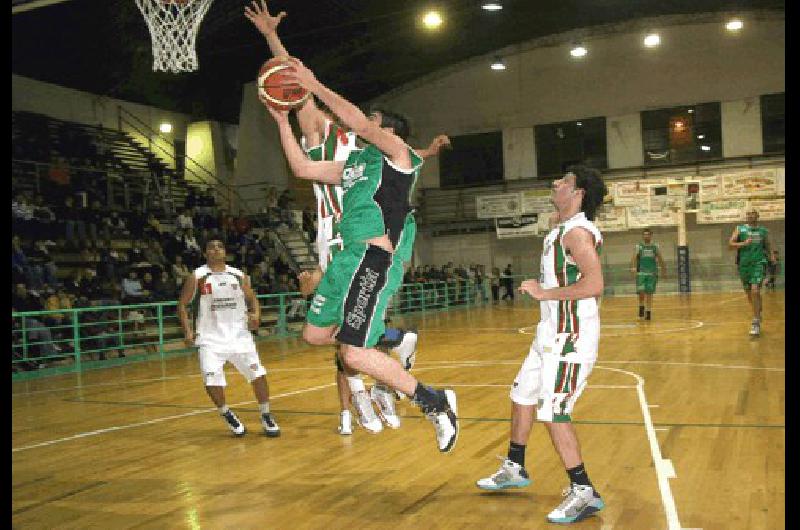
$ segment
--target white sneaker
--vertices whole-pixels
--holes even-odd
[[[549,522],[556,523],[571,523],[579,521],[601,510],[605,507],[603,500],[595,491],[592,486],[584,486],[573,483],[561,493],[565,498],[555,509],[548,514],[547,518]]]
[[[377,416],[373,407],[371,398],[366,391],[360,391],[352,394],[352,401],[358,417],[358,423],[369,432],[375,434],[381,432],[383,428],[382,422]]]
[[[222,419],[224,420],[231,431],[235,436],[243,436],[246,432],[245,426],[233,412],[230,408],[225,414],[221,414]]]
[[[426,416],[433,424],[435,428],[438,448],[441,452],[446,453],[451,451],[454,447],[458,437],[459,427],[457,419],[457,410],[456,395],[454,391],[449,389],[445,390],[439,390],[436,392],[442,392],[445,398],[445,406],[443,410],[436,410],[430,407],[425,406],[421,406],[423,412]]]
[[[397,355],[400,362],[406,371],[410,371],[414,367],[416,352],[416,347],[418,339],[418,335],[416,331],[409,330],[404,332],[400,344],[396,347],[389,350]]]
[[[265,433],[269,437],[279,437],[281,433],[280,428],[270,413],[262,413],[261,416],[261,423]]]
[[[378,412],[382,420],[391,428],[396,429],[400,428],[400,419],[396,412],[395,405],[395,395],[389,388],[381,384],[376,384],[371,387],[370,393],[372,400],[378,405]]]
[[[750,333],[751,336],[756,336],[760,335],[760,323],[757,319],[753,319],[751,326]]]
[[[350,410],[343,410],[340,414],[340,422],[338,428],[338,433],[341,435],[352,435],[352,416]]]
[[[505,457],[497,457],[503,462],[499,470],[491,476],[477,481],[476,484],[480,489],[495,491],[510,488],[518,488],[528,486],[531,482],[527,471],[521,466]]]

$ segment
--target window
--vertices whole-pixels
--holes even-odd
[[[720,106],[719,102],[701,104],[645,111],[641,112],[644,158],[644,166],[655,166],[676,164],[722,158]]]
[[[538,125],[534,128],[537,165],[537,171],[539,178],[548,178],[562,175],[568,166],[580,163],[598,169],[607,169],[606,121],[604,117],[595,117],[566,122]]]
[[[503,165],[502,132],[495,132],[464,135],[451,137],[452,150],[444,150],[440,152],[440,180],[442,188],[466,185],[476,185],[503,180]]]
[[[763,153],[785,153],[785,93],[764,95],[760,97],[762,128]]]

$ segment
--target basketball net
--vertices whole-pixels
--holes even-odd
[[[168,71],[174,73],[195,71],[198,67],[198,62],[195,45],[198,28],[210,5],[213,0],[135,0],[139,9],[144,16],[152,38],[153,66],[153,71]]]

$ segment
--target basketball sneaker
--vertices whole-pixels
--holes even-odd
[[[378,405],[378,413],[382,420],[391,428],[396,429],[400,427],[400,419],[395,410],[395,395],[389,388],[381,384],[374,384],[370,391],[371,399]]]
[[[270,413],[262,413],[261,416],[261,423],[266,435],[269,437],[279,437],[281,433],[280,428],[273,418]]]
[[[425,415],[433,424],[435,428],[438,448],[442,452],[446,453],[451,451],[454,447],[458,438],[459,428],[457,417],[457,406],[456,395],[454,390],[436,390],[440,397],[438,406],[426,405],[416,401],[412,401],[419,406]]]
[[[223,414],[221,416],[235,436],[240,436],[245,435],[246,431],[245,427],[239,419],[233,412],[232,410],[229,410]]]
[[[639,318],[645,317],[644,316],[644,306],[639,306],[639,309],[638,314]]]
[[[406,330],[403,335],[399,345],[389,350],[397,355],[400,362],[406,371],[410,371],[414,367],[416,352],[416,347],[418,339],[418,333],[414,330]]]
[[[350,410],[343,410],[340,414],[340,422],[338,428],[338,433],[341,435],[352,435],[352,416]]]
[[[518,488],[528,486],[531,482],[527,471],[521,466],[505,457],[497,456],[502,462],[499,470],[496,473],[489,477],[481,479],[476,482],[477,487],[484,490],[495,491],[510,488]]]
[[[753,336],[759,336],[760,334],[760,321],[757,319],[753,319],[751,324],[750,335]]]
[[[562,494],[565,498],[555,509],[548,514],[547,518],[549,522],[565,524],[576,522],[581,520],[601,510],[605,507],[604,503],[602,499],[592,486],[585,486],[572,483],[569,487],[564,490]]]
[[[646,311],[645,314],[645,320],[650,321],[651,319],[651,311]]]
[[[383,430],[383,426],[381,421],[377,416],[373,407],[371,398],[366,391],[359,391],[352,394],[352,401],[357,414],[357,422],[370,433],[377,434]]]

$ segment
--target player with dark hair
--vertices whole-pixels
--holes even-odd
[[[635,274],[636,285],[639,301],[639,318],[644,317],[647,321],[651,320],[652,299],[658,280],[658,274],[657,265],[661,268],[662,277],[666,275],[666,268],[657,244],[652,243],[652,232],[649,228],[642,231],[643,242],[637,243],[631,262],[631,272]]]
[[[231,362],[252,386],[259,405],[262,426],[267,436],[276,437],[280,435],[280,429],[270,412],[269,393],[266,377],[266,370],[260,361],[251,331],[257,329],[260,323],[260,306],[250,284],[250,278],[241,271],[225,264],[226,253],[224,243],[216,239],[207,241],[205,248],[206,264],[194,270],[184,283],[177,309],[187,347],[197,346],[201,370],[205,383],[206,392],[217,407],[221,416],[235,436],[243,436],[246,431],[245,426],[226,404],[225,393],[226,382],[224,368],[225,362]],[[194,326],[185,307],[194,301]]]
[[[767,228],[758,225],[759,213],[753,208],[746,213],[747,223],[735,227],[729,240],[729,248],[738,250],[736,261],[740,278],[753,312],[753,319],[751,324],[750,335],[759,337],[761,329],[762,306],[761,287],[765,278],[765,267],[768,261],[773,261]]]
[[[581,166],[569,167],[564,177],[554,182],[551,197],[558,213],[558,223],[546,236],[542,252],[540,278],[523,281],[518,290],[540,301],[541,317],[532,346],[515,379],[510,394],[512,405],[511,439],[508,454],[498,471],[491,476],[477,481],[478,488],[491,491],[528,486],[531,481],[525,466],[525,449],[532,427],[534,410],[538,420],[543,422],[566,470],[571,485],[564,491],[565,499],[546,516],[551,523],[573,523],[603,509],[604,502],[593,486],[585,469],[576,432],[572,424],[570,415],[576,401],[584,389],[597,357],[600,326],[597,298],[603,293],[603,278],[599,254],[603,237],[591,221],[607,192],[599,171]]]

